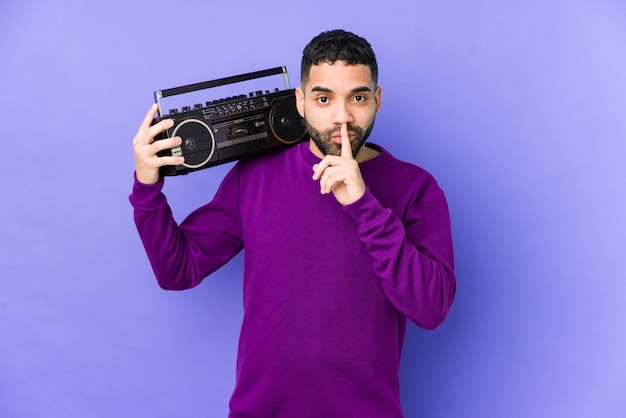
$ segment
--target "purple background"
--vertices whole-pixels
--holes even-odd
[[[241,307],[241,256],[193,290],[178,293],[159,290],[135,231],[128,199],[134,166],[131,141],[155,90],[286,64],[294,87],[299,85],[299,61],[303,46],[320,31],[340,27],[357,32],[371,41],[379,60],[384,103],[371,140],[432,172],[446,192],[451,209],[458,270],[458,296],[447,322],[433,333],[409,327],[401,371],[402,395],[407,417],[621,417],[626,415],[626,221],[626,5],[622,0],[462,1],[384,1],[380,6],[362,1],[271,2],[137,1],[39,1],[0,2],[0,111],[3,133],[0,219],[0,417],[178,417],[225,416],[232,387]],[[166,190],[178,219],[211,198],[227,167],[218,167],[167,181]],[[280,214],[268,214],[268,222],[279,222]]]

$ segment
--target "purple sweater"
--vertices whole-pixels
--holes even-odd
[[[450,222],[445,196],[431,175],[419,167],[398,160],[379,146],[368,144],[382,153],[359,166],[368,190],[356,203],[342,207],[331,194],[321,196],[318,182],[312,180],[312,166],[320,160],[303,143],[276,154],[236,164],[223,181],[213,200],[190,214],[179,226],[174,220],[161,189],[163,182],[148,186],[135,181],[131,197],[137,227],[160,286],[166,289],[186,289],[195,286],[245,247],[243,292],[244,310],[237,361],[236,384],[230,403],[230,417],[280,418],[321,417],[402,418],[398,374],[407,318],[424,329],[433,329],[443,322],[453,301],[455,290]]]

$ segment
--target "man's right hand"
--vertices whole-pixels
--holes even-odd
[[[145,184],[155,184],[160,178],[159,167],[170,165],[181,165],[184,161],[184,157],[178,156],[165,156],[161,157],[157,155],[158,152],[181,145],[181,138],[176,136],[162,140],[154,141],[154,137],[174,125],[172,119],[165,119],[151,126],[152,121],[157,111],[157,104],[153,104],[146,115],[139,128],[133,140],[136,169],[136,176],[138,181]]]

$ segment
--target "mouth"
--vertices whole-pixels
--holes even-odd
[[[331,138],[332,141],[338,144],[341,144],[342,142],[342,137],[340,132],[337,133],[332,135]],[[355,134],[354,134],[351,132],[348,133],[350,143],[351,142],[353,142],[355,138]]]

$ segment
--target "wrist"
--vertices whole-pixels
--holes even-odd
[[[160,175],[158,171],[154,172],[153,171],[147,172],[139,170],[136,170],[135,175],[137,181],[143,184],[148,185],[156,184],[160,179]]]

